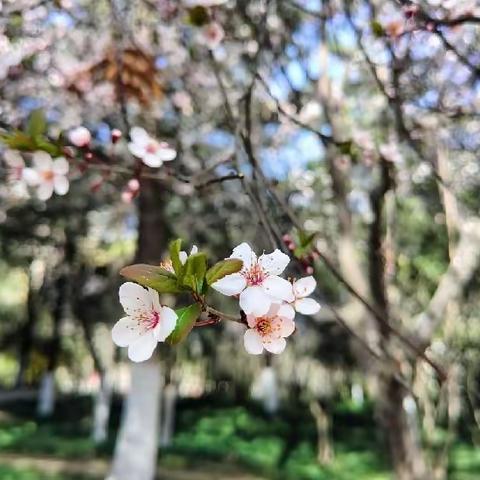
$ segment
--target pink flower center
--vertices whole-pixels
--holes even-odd
[[[147,329],[153,329],[157,326],[160,321],[160,314],[156,311],[152,311],[151,314],[148,325]]]
[[[274,317],[260,317],[256,319],[257,321],[254,328],[261,337],[266,341],[270,341],[277,338],[281,338],[281,322],[278,321],[278,317],[272,316]]]
[[[270,318],[262,317],[257,320],[257,321],[255,328],[259,334],[263,337],[269,335],[272,331],[273,330]]]
[[[250,268],[242,272],[242,274],[246,280],[248,286],[256,286],[261,285],[267,276],[267,274],[259,263],[254,263]]]
[[[146,151],[150,154],[155,154],[157,151],[159,147],[158,144],[154,142],[150,142],[146,147]]]
[[[51,170],[46,170],[41,172],[41,177],[43,180],[48,182],[53,180],[54,176],[54,172]]]

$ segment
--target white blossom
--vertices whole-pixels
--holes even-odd
[[[164,142],[160,142],[153,138],[141,127],[133,127],[130,131],[131,142],[128,143],[128,147],[131,153],[142,160],[144,164],[150,167],[155,168],[162,166],[163,162],[171,161],[176,158],[176,151],[168,144]]]
[[[246,314],[261,316],[268,312],[272,303],[283,301],[291,302],[294,298],[292,284],[279,276],[284,271],[290,260],[288,256],[277,249],[269,254],[263,254],[258,258],[247,243],[242,243],[234,249],[230,257],[243,260],[243,267],[241,271],[224,277],[212,284],[213,288],[223,294],[229,296],[239,295],[239,303],[241,308]]]
[[[65,195],[69,189],[69,182],[67,176],[69,169],[69,165],[67,161],[64,157],[59,157],[54,159],[47,153],[43,151],[38,151],[33,154],[32,164],[32,168],[25,168],[23,172],[23,177],[29,186],[35,188],[37,197],[41,200],[48,200],[54,192],[59,195]]]
[[[160,304],[158,293],[152,289],[146,289],[132,282],[126,282],[119,289],[120,302],[127,316],[120,319],[112,329],[112,338],[115,344],[121,347],[128,347],[128,357],[135,362],[145,361],[151,357],[158,342],[163,342],[172,333],[175,328],[178,317],[174,310]]]
[[[319,303],[311,298],[306,298],[316,289],[316,281],[312,276],[308,276],[295,281],[293,284],[293,292],[295,299],[291,304],[297,312],[307,315],[311,315],[317,313],[321,307]]]

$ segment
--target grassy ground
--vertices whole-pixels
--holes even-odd
[[[200,480],[232,478],[243,470],[267,478],[287,480],[389,480],[391,476],[382,441],[374,431],[371,410],[355,411],[345,406],[339,406],[333,413],[333,434],[335,457],[330,467],[320,467],[316,461],[315,443],[316,437],[315,430],[307,411],[302,410],[283,412],[272,419],[267,417],[253,405],[242,406],[222,405],[207,399],[201,401],[180,403],[178,412],[177,431],[172,446],[160,453],[159,464],[164,473],[160,473],[160,478],[175,478],[168,472],[179,471],[198,472]],[[103,477],[99,470],[107,468],[120,413],[119,402],[115,403],[109,440],[102,448],[96,448],[89,438],[91,403],[88,398],[68,398],[62,400],[55,416],[51,420],[40,421],[34,420],[32,402],[22,401],[0,411],[0,451],[15,456],[53,458],[67,469],[61,473],[54,469],[47,474],[49,464],[24,464],[0,457],[0,479],[7,480],[87,480]],[[449,476],[450,480],[478,480],[480,476],[480,452],[465,444],[458,444],[453,451],[451,460],[452,470]],[[68,465],[74,465],[76,461],[84,466],[100,464],[97,474],[83,476],[71,468],[68,475]],[[225,476],[208,476],[208,470],[235,468]],[[90,471],[79,469],[82,473]]]

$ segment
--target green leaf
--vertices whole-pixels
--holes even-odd
[[[27,127],[27,132],[30,137],[34,138],[37,136],[43,135],[46,132],[47,126],[46,120],[43,112],[41,109],[37,109],[31,112],[28,122]]]
[[[372,20],[370,25],[373,33],[375,37],[380,37],[384,36],[385,33],[383,27],[380,22],[376,20]]]
[[[207,269],[207,259],[205,253],[198,253],[189,256],[186,262],[185,267],[185,273],[183,279],[183,284],[191,288],[197,293],[201,293],[203,287],[205,276]]]
[[[33,151],[36,149],[36,145],[33,139],[28,135],[21,131],[15,131],[9,134],[3,134],[0,138],[1,141],[8,146],[13,149],[25,151]]]
[[[239,272],[243,268],[243,263],[241,259],[226,259],[218,262],[209,269],[206,274],[206,278],[208,285],[211,285],[218,280],[228,275]]]
[[[43,137],[36,137],[35,139],[36,147],[38,150],[42,150],[48,153],[53,157],[57,157],[62,155],[62,151],[60,146],[44,139]]]
[[[206,25],[210,21],[208,10],[204,6],[198,5],[188,10],[188,23],[194,26],[199,27]]]
[[[189,306],[181,308],[176,311],[178,317],[175,329],[166,340],[167,343],[171,345],[175,345],[184,340],[192,329],[202,310],[200,305],[196,303]]]
[[[182,239],[178,239],[171,242],[169,246],[170,259],[171,259],[174,270],[179,282],[182,282],[185,268],[180,259],[179,253],[180,254]]]
[[[178,286],[176,277],[173,274],[161,267],[153,265],[141,264],[135,264],[123,268],[120,272],[121,275],[143,286],[152,288],[160,293],[181,293],[182,289]]]

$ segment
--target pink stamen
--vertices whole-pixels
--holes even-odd
[[[157,152],[158,148],[159,147],[157,143],[154,143],[152,142],[147,145],[146,150],[149,154],[154,154]]]
[[[154,329],[158,324],[160,321],[160,314],[156,311],[152,311],[148,328],[150,329]]]
[[[245,277],[248,286],[256,286],[261,285],[267,276],[266,272],[263,269],[259,263],[255,263],[248,269],[241,273]]]

